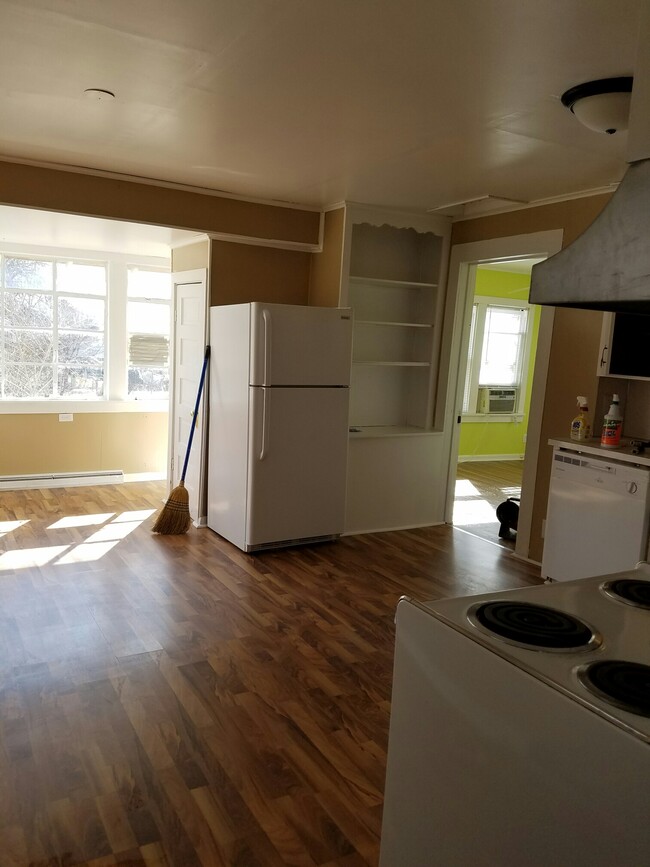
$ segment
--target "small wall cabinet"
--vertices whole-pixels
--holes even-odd
[[[609,313],[604,313],[597,375],[649,380],[650,376],[650,353],[647,349],[650,345],[650,315],[635,313]]]

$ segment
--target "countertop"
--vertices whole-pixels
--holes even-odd
[[[576,441],[569,438],[559,437],[548,440],[549,445],[578,453],[594,455],[606,460],[617,461],[640,466],[650,466],[650,445],[643,454],[632,454],[630,440],[622,440],[619,448],[614,449],[601,447],[599,438],[594,438],[584,441]]]

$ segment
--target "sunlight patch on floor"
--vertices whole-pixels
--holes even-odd
[[[129,510],[118,514],[112,513],[72,516],[65,516],[51,525],[46,529],[53,530],[103,526],[93,532],[89,537],[74,545],[48,546],[37,548],[33,547],[6,551],[0,555],[0,572],[48,565],[67,565],[99,560],[116,545],[140,526],[144,521],[155,513],[157,509],[144,509],[142,510]],[[28,523],[28,520],[0,522],[0,538]]]
[[[128,522],[137,521],[141,523],[156,512],[156,509],[150,509],[146,510],[142,510],[126,511],[115,517],[112,523]]]
[[[469,480],[461,479],[457,479],[455,486],[455,498],[464,497],[476,497],[480,496],[480,492]]]
[[[65,545],[63,546],[50,546],[38,548],[29,548],[7,551],[0,556],[0,571],[12,571],[18,569],[43,566],[47,564],[64,553],[71,546]]]
[[[457,500],[454,505],[453,520],[454,525],[463,526],[491,523],[496,521],[495,511],[491,504],[483,499]]]
[[[49,530],[75,528],[87,526],[92,526],[102,524],[112,518],[115,513],[98,514],[74,516],[66,516],[48,527]]]
[[[27,520],[15,520],[13,521],[0,521],[0,534],[5,535],[9,533],[30,522]]]
[[[503,487],[500,489],[503,493],[505,497],[514,497],[519,498],[521,495],[521,486],[513,486],[511,487]]]
[[[114,541],[87,543],[83,543],[76,546],[57,561],[56,565],[66,565],[74,563],[90,562],[98,560],[111,550],[117,544],[119,540]]]

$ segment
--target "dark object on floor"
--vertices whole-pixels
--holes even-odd
[[[519,512],[519,498],[509,498],[499,505],[496,510],[496,516],[500,523],[498,537],[506,539],[511,538],[511,531],[517,532]]]

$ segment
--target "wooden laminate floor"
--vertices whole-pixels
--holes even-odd
[[[449,527],[343,538],[340,542],[246,556],[209,530],[191,530],[187,536],[155,536],[149,531],[165,493],[160,483],[2,493],[0,512],[0,864],[39,867],[141,865],[180,867],[234,865],[356,866],[377,865],[390,702],[394,609],[401,593],[425,599],[539,583],[538,571],[502,550]]]
[[[454,525],[466,531],[507,549],[514,550],[516,534],[512,533],[510,538],[500,539],[498,535],[500,524],[496,517],[496,507],[509,497],[520,497],[523,468],[523,461],[512,460],[508,461],[464,461],[458,463],[453,518]]]

